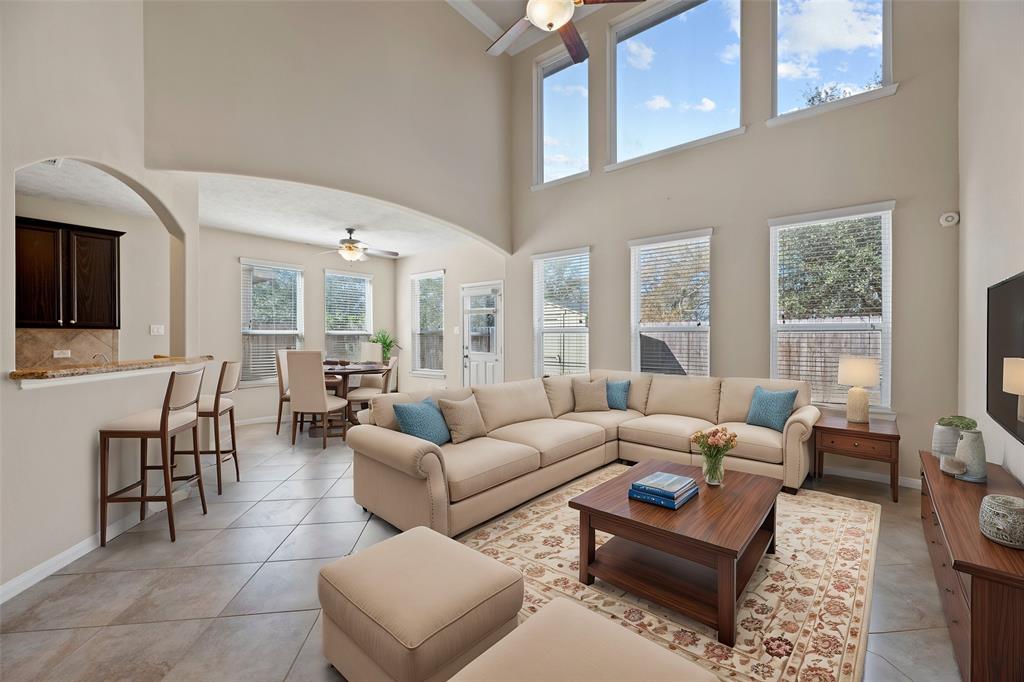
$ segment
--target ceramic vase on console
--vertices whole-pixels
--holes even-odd
[[[977,422],[971,418],[957,415],[940,418],[933,427],[931,453],[940,459],[940,470],[951,475],[955,475],[963,473],[965,469],[964,465],[955,459],[956,451],[962,430],[972,430],[977,428]]]
[[[736,446],[737,436],[724,427],[719,426],[708,430],[698,432],[692,436],[691,441],[697,444],[700,448],[703,460],[703,474],[706,483],[711,486],[722,485],[724,478],[724,459],[726,454]]]
[[[987,481],[987,468],[985,450],[982,432],[975,429],[973,430],[962,430],[957,447],[955,459],[964,466],[964,472],[956,475],[956,479],[979,483]]]

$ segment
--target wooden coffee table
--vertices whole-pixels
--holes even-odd
[[[783,485],[779,479],[732,471],[727,472],[723,486],[706,486],[700,467],[650,460],[634,465],[629,471],[570,500],[569,506],[580,511],[580,581],[591,585],[596,577],[717,629],[719,642],[734,646],[736,603],[764,553],[774,553],[776,499]],[[677,511],[627,499],[627,493],[631,483],[659,470],[692,477],[698,482],[700,492]],[[595,550],[595,530],[615,536]]]

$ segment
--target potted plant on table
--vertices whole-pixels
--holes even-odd
[[[713,428],[695,433],[690,440],[699,446],[703,457],[703,471],[705,480],[708,485],[721,485],[724,478],[724,470],[723,461],[727,453],[735,447],[737,440],[736,434],[721,426],[717,426]]]
[[[368,340],[368,342],[377,344],[381,346],[382,358],[382,362],[386,364],[389,360],[393,349],[402,349],[397,343],[397,339],[386,330],[378,329]]]

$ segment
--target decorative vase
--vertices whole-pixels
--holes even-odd
[[[703,473],[706,483],[711,486],[717,486],[722,485],[724,478],[724,464],[723,466],[724,455],[712,456],[703,455]]]
[[[953,426],[944,426],[936,423],[933,428],[933,432],[931,446],[932,453],[937,457],[951,457],[955,456],[960,434],[960,429]]]
[[[1024,498],[1006,495],[988,495],[983,498],[979,513],[979,524],[982,534],[994,542],[1017,549],[1024,549]]]
[[[987,469],[984,443],[982,434],[980,430],[962,430],[960,436],[956,451],[956,459],[966,467],[964,473],[955,475],[957,479],[972,482],[984,482],[987,478]]]

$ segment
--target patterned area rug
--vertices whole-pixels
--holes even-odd
[[[777,554],[764,556],[738,602],[736,647],[731,648],[718,643],[714,630],[598,580],[590,587],[578,582],[578,513],[567,506],[567,500],[627,470],[626,465],[614,464],[590,474],[475,529],[457,539],[468,546],[523,571],[527,583],[522,620],[556,597],[572,598],[724,678],[734,680],[796,680],[800,682],[848,681],[861,679],[867,632],[869,599],[875,561],[880,508],[877,504],[805,490],[796,495],[780,494],[777,506]],[[609,536],[597,533],[599,547]]]

